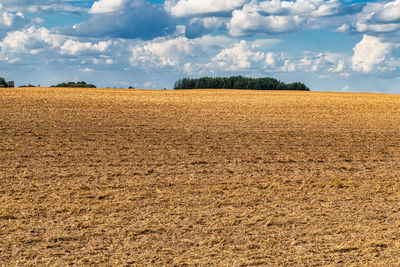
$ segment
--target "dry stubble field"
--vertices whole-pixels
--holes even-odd
[[[0,266],[43,265],[167,265],[270,266],[285,265],[400,266],[400,95],[293,92],[207,90],[201,91],[156,91],[93,89],[21,88],[0,89]]]

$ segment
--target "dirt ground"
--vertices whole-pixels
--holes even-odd
[[[146,266],[174,265],[207,266],[400,266],[400,95],[300,92],[244,91],[234,90],[158,91],[97,89],[18,88],[0,90],[0,266],[46,265],[57,266],[73,265]]]

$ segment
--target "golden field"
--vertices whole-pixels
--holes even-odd
[[[75,265],[140,266],[159,265],[236,266],[400,266],[400,95],[335,93],[220,90],[160,91],[98,89],[18,88],[0,90],[0,266],[48,265],[55,266]]]

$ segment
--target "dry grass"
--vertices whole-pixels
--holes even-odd
[[[400,266],[400,96],[393,95],[289,92],[219,91],[154,91],[93,89],[19,88],[21,89],[0,89],[0,265],[200,265],[244,266],[265,265]]]

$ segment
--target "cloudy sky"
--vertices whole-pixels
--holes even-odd
[[[286,82],[302,81],[315,91],[343,91],[400,93],[400,1],[302,0],[288,1],[282,0],[121,0],[0,0],[0,75],[21,85],[29,83],[44,86],[52,85],[60,82],[84,80],[102,87],[172,88],[175,80],[184,77],[245,75],[251,77],[270,76]]]

